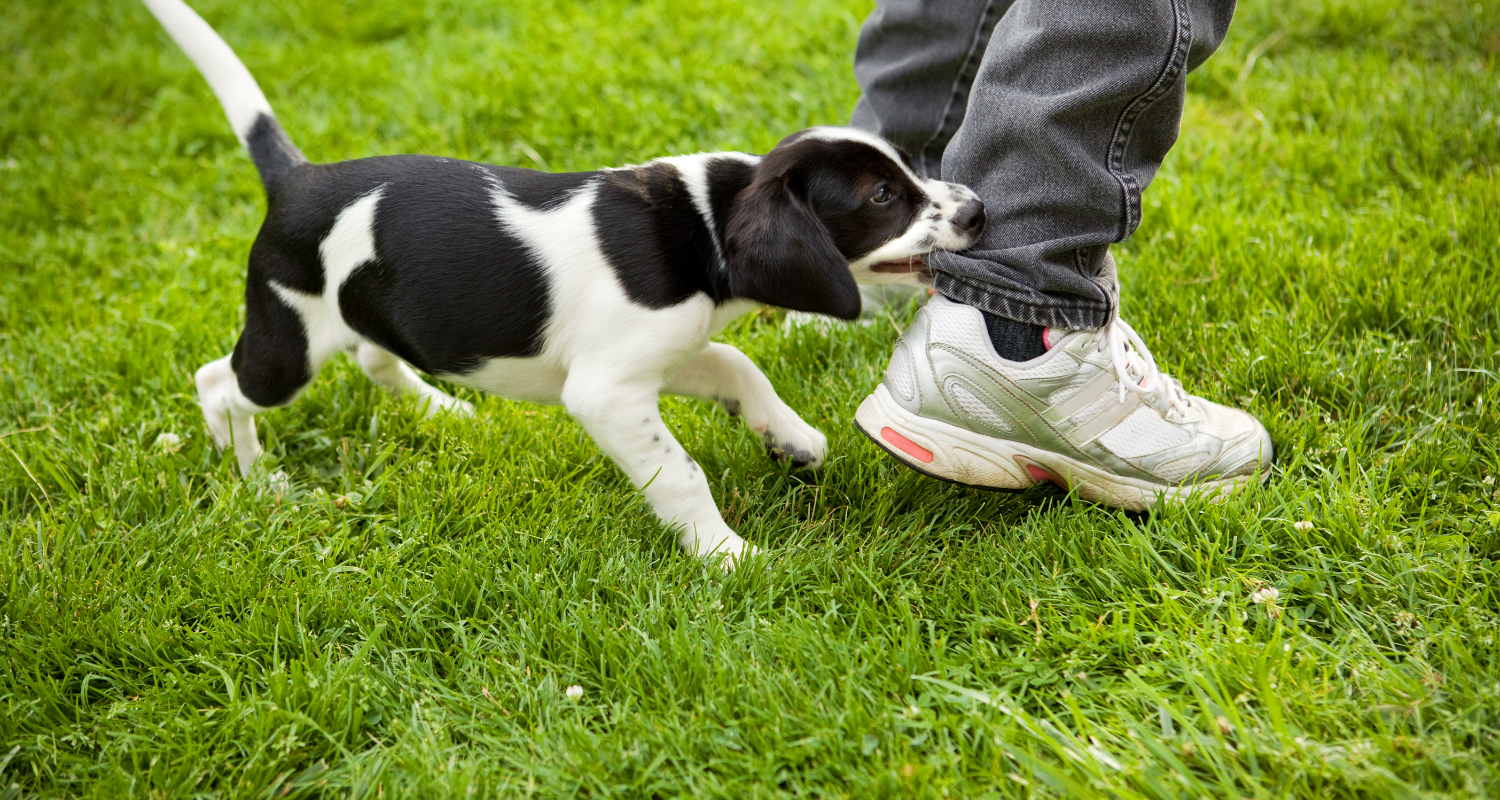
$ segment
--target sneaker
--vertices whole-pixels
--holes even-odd
[[[1250,414],[1186,394],[1180,383],[1159,371],[1139,336],[1121,319],[1098,331],[1045,331],[1046,353],[1028,362],[1008,362],[995,354],[980,310],[936,296],[922,309],[898,343],[881,385],[859,405],[855,422],[868,437],[902,463],[929,476],[973,487],[1019,490],[1047,480],[1090,501],[1134,511],[1147,511],[1160,499],[1206,493],[1214,498],[1266,479],[1274,456],[1268,431]]]

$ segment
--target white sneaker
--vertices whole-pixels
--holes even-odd
[[[994,353],[981,311],[937,296],[923,308],[898,343],[882,384],[859,406],[855,420],[863,432],[902,463],[930,476],[969,486],[1017,490],[1048,480],[1090,501],[1135,511],[1149,510],[1160,498],[1204,494],[1216,497],[1267,478],[1273,459],[1273,445],[1267,430],[1250,414],[1186,394],[1178,381],[1160,373],[1141,339],[1121,319],[1098,331],[1045,331],[1046,353],[1028,362],[1008,362]]]

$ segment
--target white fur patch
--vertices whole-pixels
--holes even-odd
[[[704,221],[712,241],[718,267],[724,270],[726,263],[722,244],[719,239],[709,191],[707,169],[709,160],[726,158],[737,160],[752,166],[759,163],[760,157],[739,153],[696,154],[663,158],[654,161],[669,164],[676,168],[688,190],[696,209]]]
[[[320,245],[319,250],[324,267],[325,284],[324,295],[336,296],[345,281],[358,267],[375,260],[374,223],[377,209],[386,187],[382,185],[357,200],[341,212],[330,232]]]
[[[320,246],[319,251],[323,265],[324,285],[322,293],[316,296],[270,282],[279,297],[297,312],[302,321],[309,345],[309,361],[314,375],[326,360],[338,351],[353,348],[362,338],[345,323],[338,305],[339,289],[354,271],[375,259],[374,226],[376,210],[386,188],[381,186],[360,198],[341,211],[329,233]]]

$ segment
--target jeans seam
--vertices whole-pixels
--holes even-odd
[[[1101,285],[1097,276],[1089,273],[1093,260],[1092,255],[1093,246],[1076,248],[1074,252],[1075,268],[1080,275],[1088,279],[1102,290],[1105,298],[1102,304],[1097,304],[1092,301],[1087,301],[1093,308],[1101,305],[1107,315],[1112,318],[1117,315],[1115,299],[1115,293],[1108,287]],[[1106,253],[1108,245],[1105,245]]]
[[[929,169],[928,155],[932,147],[947,130],[955,102],[961,94],[966,94],[964,87],[972,86],[972,78],[965,82],[965,75],[968,74],[977,54],[982,56],[989,37],[986,33],[986,29],[991,27],[986,23],[997,0],[987,0],[976,27],[970,47],[951,87],[948,100],[938,120],[938,125],[931,137],[922,144],[917,155],[920,161],[924,176],[935,177]],[[939,167],[939,178],[941,170],[941,161]]]
[[[1122,241],[1139,225],[1141,216],[1139,183],[1125,171],[1124,160],[1134,124],[1146,107],[1164,95],[1184,68],[1191,40],[1190,18],[1178,0],[1172,0],[1171,5],[1174,18],[1173,39],[1168,57],[1156,79],[1146,91],[1131,100],[1121,112],[1109,144],[1106,167],[1121,185],[1125,212],[1115,241]]]

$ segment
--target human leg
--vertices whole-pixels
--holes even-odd
[[[1187,72],[1207,58],[1224,38],[1234,8],[1234,0],[1134,0],[1103,5],[1053,0],[1015,0],[994,29],[969,95],[964,120],[944,150],[942,177],[971,186],[986,203],[987,228],[981,241],[963,254],[941,254],[932,261],[940,273],[934,286],[947,297],[1012,320],[1064,329],[1097,329],[1118,314],[1118,286],[1111,262],[1104,257],[1109,243],[1125,240],[1140,225],[1141,195],[1178,135]]]
[[[1139,0],[1107,6],[1044,0],[968,4],[969,50],[949,28],[923,23],[942,4],[915,0],[888,0],[866,26],[859,56],[878,63],[855,66],[865,92],[854,121],[928,150],[942,144],[942,178],[971,185],[985,202],[989,226],[974,249],[932,257],[942,299],[924,310],[899,344],[884,383],[858,410],[858,424],[875,442],[914,469],[964,484],[1017,489],[1044,479],[1078,487],[1084,497],[1130,508],[1146,508],[1162,496],[1232,488],[1263,477],[1273,457],[1269,438],[1254,417],[1189,395],[1157,369],[1144,344],[1118,317],[1118,290],[1108,244],[1126,238],[1140,222],[1140,195],[1178,134],[1186,72],[1206,58],[1224,37],[1233,8],[1233,0]],[[945,100],[917,101],[915,93],[939,90],[947,79]],[[950,133],[954,108],[963,104],[962,122]],[[978,50],[983,50],[971,82],[964,84]],[[984,27],[1001,5],[1003,12],[990,30]],[[922,52],[903,56],[899,44]]]
[[[992,315],[1033,325],[1075,329],[1099,328],[1118,312],[1118,287],[1111,264],[1104,257],[1108,244],[1127,238],[1140,223],[1140,195],[1177,137],[1187,72],[1211,55],[1227,31],[1235,0],[1136,0],[1106,5],[1055,0],[882,0],[861,31],[854,72],[864,91],[850,124],[880,133],[910,151],[918,169],[970,186],[986,204],[987,227],[981,241],[963,254],[934,254],[937,291]]]
[[[945,148],[963,122],[970,89],[978,72],[991,31],[1010,3],[998,0],[881,0],[862,28],[855,55],[854,72],[863,92],[852,115],[851,125],[880,135],[911,153],[916,170],[930,178],[939,178]]]

